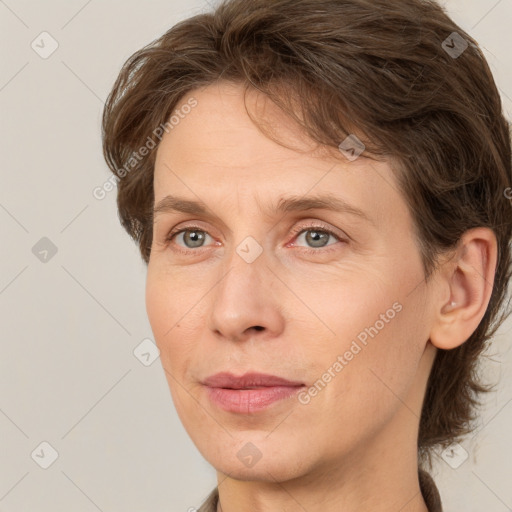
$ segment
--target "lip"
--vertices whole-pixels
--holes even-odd
[[[223,372],[212,375],[203,381],[203,384],[210,387],[220,388],[241,389],[260,387],[283,386],[300,386],[305,384],[297,381],[292,381],[273,375],[254,372],[250,372],[240,376],[236,376],[228,372]]]
[[[293,381],[272,375],[253,372],[240,376],[236,376],[228,372],[221,372],[207,378],[203,381],[209,399],[216,405],[225,411],[244,414],[248,414],[264,410],[274,403],[291,397],[297,393],[305,384],[297,381]]]

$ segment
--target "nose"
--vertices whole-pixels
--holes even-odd
[[[211,303],[211,313],[209,317],[209,328],[218,336],[231,341],[241,341],[258,337],[267,339],[277,337],[283,332],[285,320],[282,311],[282,297],[279,291],[282,285],[268,266],[263,254],[249,264],[236,254],[230,261],[230,265],[212,291]]]

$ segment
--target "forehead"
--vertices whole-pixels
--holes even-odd
[[[358,206],[360,210],[372,210],[378,218],[391,220],[388,205],[395,205],[395,212],[400,215],[400,204],[404,206],[389,162],[379,162],[362,157],[350,162],[338,149],[321,147],[307,136],[302,128],[263,95],[255,91],[248,91],[245,104],[243,86],[224,82],[195,90],[184,97],[174,111],[178,111],[193,98],[196,106],[180,116],[180,121],[165,134],[158,148],[155,166],[155,205],[170,193],[194,200],[210,196],[214,203],[236,195],[239,203],[256,197],[258,205],[276,206],[281,197],[293,195],[298,197],[319,194],[337,196]],[[246,108],[259,124],[276,136],[280,144],[261,131],[248,114]]]
[[[185,96],[177,106],[175,110],[179,112],[190,99],[194,98],[197,104],[183,119],[166,134],[159,147],[159,151],[168,144],[172,147],[179,146],[186,149],[192,146],[207,152],[209,161],[215,164],[211,159],[217,156],[222,166],[231,163],[228,152],[236,156],[236,164],[238,168],[259,166],[273,159],[277,160],[284,159],[291,160],[300,158],[300,153],[316,154],[323,151],[316,143],[309,139],[302,128],[294,123],[282,110],[264,95],[250,88],[245,94],[243,86],[228,82],[220,82],[193,91]],[[276,135],[283,145],[276,144],[266,135],[261,132],[260,128]],[[188,156],[199,159],[203,152]],[[250,116],[257,120],[257,126]],[[293,148],[288,150],[287,145]]]

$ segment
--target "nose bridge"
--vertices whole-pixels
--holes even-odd
[[[257,301],[261,290],[267,281],[265,273],[270,271],[267,266],[268,264],[262,250],[256,257],[256,244],[261,248],[260,244],[254,239],[251,241],[245,239],[227,250],[231,252],[226,257],[223,276],[219,283],[215,294],[216,298],[215,302],[219,304],[222,303],[225,308],[230,308],[239,309],[245,305],[252,301]]]
[[[283,321],[279,309],[276,295],[268,293],[272,273],[268,265],[268,260],[261,245],[253,237],[247,237],[229,249],[230,254],[226,256],[224,272],[213,293],[210,326],[211,330],[221,333],[227,339],[240,339],[248,329],[255,328],[269,330],[275,333],[281,329]]]

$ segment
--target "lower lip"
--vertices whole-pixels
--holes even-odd
[[[207,394],[212,402],[224,410],[230,412],[246,414],[263,410],[278,401],[288,398],[297,394],[304,386],[273,386],[271,387],[265,387],[257,389],[249,389],[241,390],[220,388],[206,387]]]

